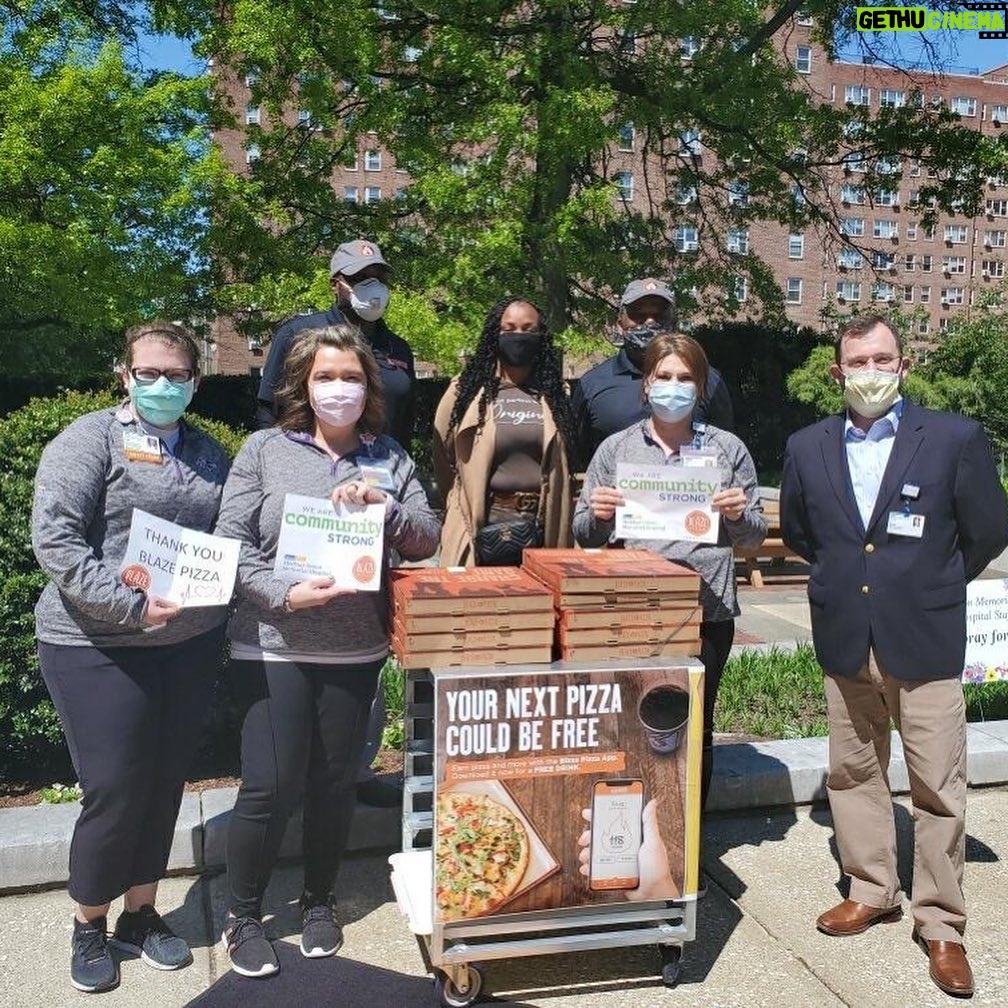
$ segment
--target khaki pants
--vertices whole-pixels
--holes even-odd
[[[965,845],[966,770],[965,705],[959,679],[908,682],[887,676],[871,653],[868,665],[854,678],[826,675],[824,682],[829,722],[829,773],[827,789],[843,871],[851,877],[850,899],[881,908],[897,904],[899,886],[896,855],[896,836],[888,774],[890,754],[890,716],[901,735],[909,778],[914,818],[914,860],[911,909],[918,932],[928,940],[961,941],[967,921],[962,886]]]

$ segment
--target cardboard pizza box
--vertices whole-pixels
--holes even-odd
[[[692,642],[676,642],[664,644],[582,645],[561,648],[561,660],[584,662],[605,662],[626,659],[695,655],[699,653],[699,639]]]
[[[699,622],[680,625],[658,626],[626,626],[618,628],[604,627],[593,629],[568,630],[558,626],[558,638],[561,648],[584,646],[642,644],[697,643],[700,639]]]
[[[392,639],[392,648],[401,666],[406,669],[423,668],[431,669],[467,666],[503,666],[511,664],[550,664],[553,657],[552,646],[547,646],[518,648],[505,646],[493,649],[467,649],[439,652],[418,652],[404,653],[399,649],[395,638]]]
[[[406,624],[396,619],[393,629],[393,635],[400,649],[405,652],[425,652],[507,647],[550,647],[553,640],[553,626],[535,627],[510,630],[491,629],[487,630],[475,630],[463,629],[432,633],[418,632],[415,621]]]
[[[702,619],[702,608],[692,600],[676,600],[659,607],[634,609],[615,606],[599,608],[564,608],[558,614],[558,626],[567,631],[608,627],[619,628],[631,626],[665,627],[678,625],[684,622],[698,624]]]
[[[647,550],[602,550],[598,551],[529,549],[523,552],[523,568],[561,595],[584,593],[638,593],[648,595],[674,594],[698,597],[700,582],[698,574],[683,565],[675,563]]]
[[[552,595],[541,583],[519,568],[417,568],[393,570],[390,577],[392,606],[395,614],[462,614],[470,612],[497,613],[515,613],[527,611],[547,612],[552,609]]]
[[[580,611],[619,612],[625,609],[639,611],[643,610],[666,611],[675,608],[683,608],[690,609],[696,606],[698,601],[698,591],[682,592],[661,592],[654,594],[636,591],[595,591],[591,592],[565,592],[556,596],[556,603],[561,613],[572,610]]]
[[[397,613],[396,618],[409,633],[424,634],[451,633],[465,633],[487,631],[506,631],[540,629],[552,630],[556,616],[551,608],[539,610],[496,613],[467,612],[456,614]]]

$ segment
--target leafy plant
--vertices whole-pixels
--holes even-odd
[[[60,783],[54,783],[50,786],[41,790],[40,794],[42,803],[51,804],[58,804],[75,802],[82,798],[82,790],[78,784],[65,785]]]
[[[402,749],[405,740],[404,727],[405,697],[405,672],[394,658],[390,657],[383,668],[381,675],[381,686],[384,692],[387,721],[383,731],[382,746],[392,749]]]

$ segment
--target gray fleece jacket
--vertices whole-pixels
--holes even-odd
[[[141,431],[129,410],[122,407],[93,412],[75,420],[45,447],[36,474],[32,515],[32,543],[37,562],[50,579],[35,608],[37,639],[51,644],[107,646],[149,646],[179,643],[222,624],[227,614],[227,607],[188,607],[162,627],[143,628],[144,593],[121,584],[117,574],[126,550],[134,506],[195,531],[210,532],[214,524],[230,462],[218,441],[183,422],[174,456],[163,450],[161,463],[126,459],[123,434]]]
[[[387,655],[389,638],[388,562],[384,565],[381,590],[336,596],[323,606],[288,613],[282,605],[289,585],[272,574],[286,493],[327,499],[337,485],[364,478],[360,466],[386,469],[394,505],[386,519],[384,544],[387,558],[390,547],[407,560],[423,560],[436,552],[441,530],[415,474],[414,462],[399,444],[384,434],[361,446],[358,451],[335,462],[306,435],[273,428],[253,433],[235,459],[225,489],[216,533],[242,540],[237,579],[238,605],[227,633],[238,646],[235,653],[241,658],[243,646],[283,656],[318,656],[318,660],[345,663],[369,661]]]

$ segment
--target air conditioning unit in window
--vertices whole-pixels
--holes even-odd
[[[988,277],[989,279],[991,274],[989,269],[983,269],[981,274],[983,278],[988,279]]]
[[[1002,121],[999,116],[992,116],[992,124],[998,127],[1002,125]]]
[[[985,248],[989,248],[993,247],[993,244],[991,239],[989,238],[985,238],[984,242],[984,246]]]
[[[897,267],[895,262],[889,264],[887,268],[888,272],[893,273],[897,273]]]

